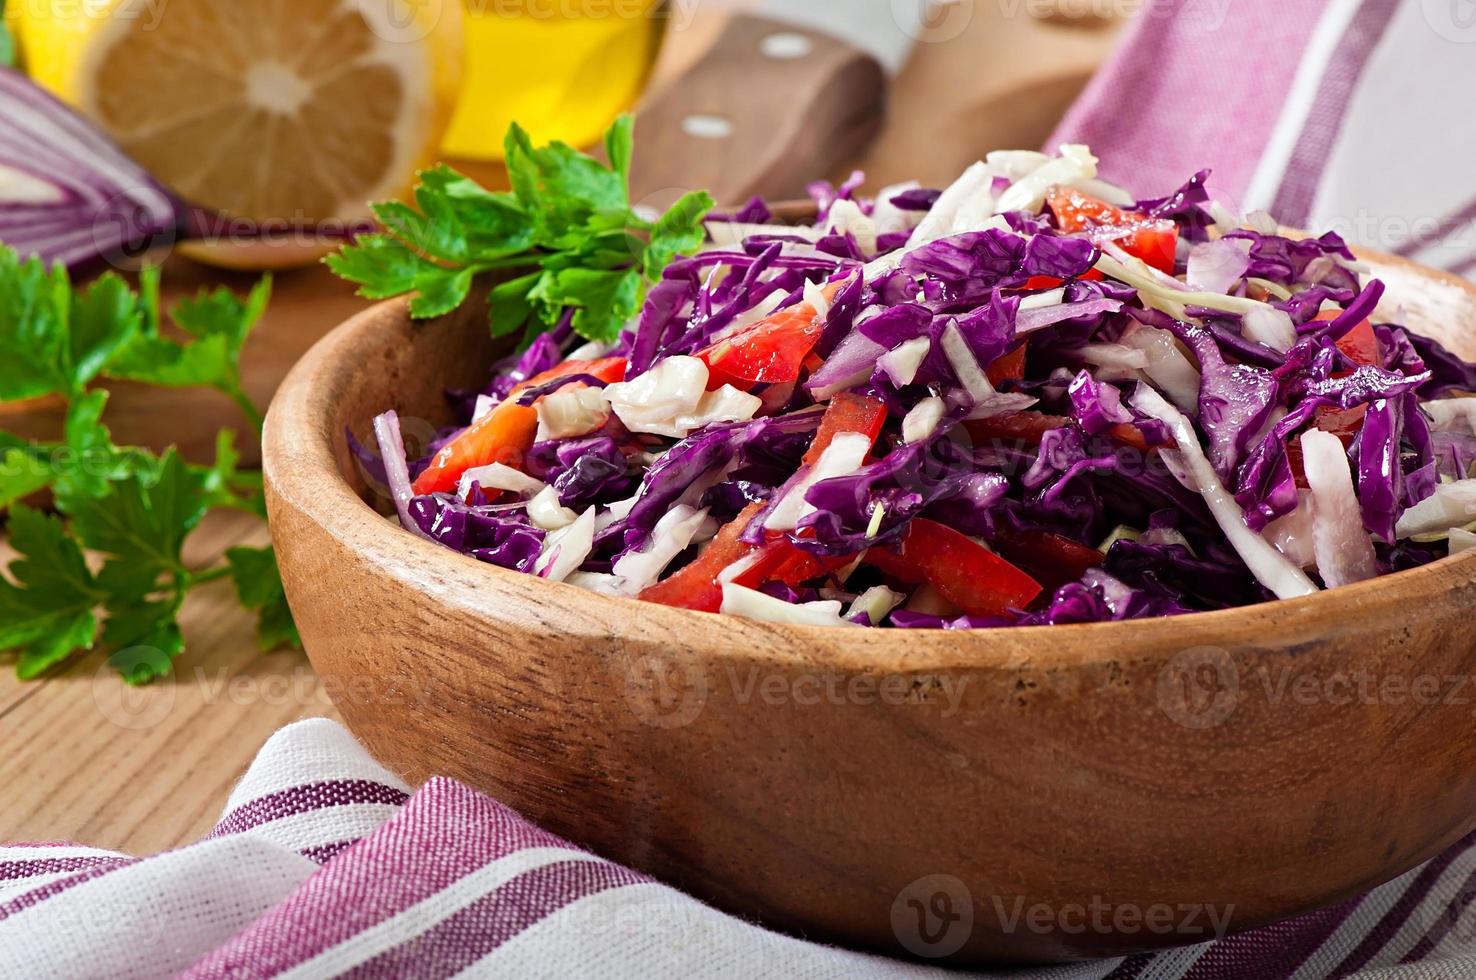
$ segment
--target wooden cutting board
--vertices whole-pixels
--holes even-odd
[[[96,653],[38,681],[21,684],[7,665],[0,665],[0,726],[13,750],[0,755],[0,840],[73,840],[142,855],[199,838],[216,820],[229,789],[272,731],[298,718],[335,713],[303,657],[294,651],[258,652],[252,634],[252,616],[237,605],[228,583],[220,581],[190,596],[181,617],[189,645],[172,678],[143,690],[124,687]],[[873,186],[909,177],[940,185],[991,147],[1039,146],[1111,44],[1113,31],[1098,24],[1002,15],[1000,5],[961,3],[972,12],[959,34],[952,20],[924,40],[894,85],[890,113],[877,140],[855,163],[871,173]],[[322,267],[277,276],[275,301],[244,355],[245,388],[264,405],[296,357],[331,328],[366,305]],[[118,384],[107,418],[119,441],[161,447],[174,442],[197,460],[210,457],[217,427],[243,424],[234,406],[210,393],[175,393]],[[245,514],[213,514],[190,540],[186,559],[192,566],[212,563],[227,546],[265,544],[266,527]],[[721,16],[702,15],[669,39],[657,77],[674,79],[699,60],[725,24]],[[220,283],[244,292],[255,277],[215,273],[178,258],[165,266],[166,293],[177,296]],[[0,427],[54,439],[61,425],[55,405],[1,406]],[[495,168],[467,167],[481,180],[502,181]],[[0,538],[0,566],[14,556]],[[254,459],[254,437],[239,440]],[[779,100],[782,95],[753,91],[752,97]]]

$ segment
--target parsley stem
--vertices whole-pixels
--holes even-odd
[[[220,390],[225,394],[238,406],[259,433],[263,430],[264,417],[250,398],[243,390],[238,382],[233,381],[221,386]]]
[[[231,568],[227,564],[219,567],[199,572],[192,572],[187,574],[186,588],[188,588],[204,584],[224,578],[231,574]]]

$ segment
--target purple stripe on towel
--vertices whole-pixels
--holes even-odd
[[[100,866],[83,870],[66,878],[46,884],[0,904],[0,921],[37,905],[76,886],[123,868],[139,863],[139,859],[126,859],[122,862],[107,866]]]
[[[1466,879],[1451,901],[1441,909],[1434,924],[1426,933],[1403,957],[1402,962],[1408,963],[1420,961],[1430,955],[1451,932],[1462,917],[1476,896],[1476,872],[1472,872]]]
[[[253,800],[234,809],[222,819],[208,835],[206,840],[243,832],[285,817],[332,807],[357,804],[401,805],[409,798],[406,793],[392,786],[367,780],[331,780],[297,786]]]
[[[1330,977],[1346,977],[1366,966],[1373,958],[1394,936],[1428,897],[1431,891],[1453,862],[1468,851],[1468,846],[1455,845],[1422,867],[1409,887],[1356,948],[1352,950],[1331,973]]]
[[[1284,174],[1271,211],[1283,225],[1298,227],[1307,223],[1315,195],[1348,109],[1353,94],[1374,49],[1382,38],[1399,4],[1399,0],[1363,0],[1344,35],[1340,40],[1322,78],[1314,104],[1305,122]]]
[[[194,978],[276,974],[345,941],[448,887],[451,883],[508,854],[531,847],[557,847],[580,851],[569,843],[528,823],[512,810],[450,779],[432,778],[396,814],[356,846],[345,850],[270,912],[185,974]]]
[[[1286,980],[1343,924],[1362,899],[1352,900],[1293,919],[1229,937],[1214,944],[1185,976],[1185,980],[1233,980],[1254,975],[1259,980]]]
[[[559,910],[583,898],[615,888],[643,883],[650,880],[626,868],[603,861],[580,860],[559,862],[527,871],[488,893],[408,941],[342,974],[355,980],[395,980],[412,975],[425,980],[455,976],[508,941]]]
[[[0,881],[12,881],[54,873],[83,870],[98,867],[110,867],[128,863],[130,859],[121,856],[86,856],[40,859],[21,861],[0,861]]]
[[[1046,145],[1052,153],[1061,142],[1087,142],[1102,160],[1102,177],[1148,192],[1176,187],[1204,166],[1213,168],[1212,191],[1236,210],[1257,169],[1304,51],[1322,12],[1316,4],[1239,2],[1212,4],[1175,0],[1145,4],[1109,63],[1097,73]]]

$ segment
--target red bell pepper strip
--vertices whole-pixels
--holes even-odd
[[[442,448],[412,485],[417,495],[454,491],[462,474],[475,467],[498,463],[519,468],[536,435],[538,420],[536,408],[517,404],[519,395],[531,388],[575,374],[590,375],[608,383],[623,380],[627,364],[624,357],[612,357],[591,361],[567,361],[522,383],[513,389],[506,399]]]
[[[806,360],[820,339],[825,324],[813,304],[802,301],[749,325],[695,354],[709,369],[708,390],[716,390],[726,384],[748,391],[756,385],[792,382],[798,379]],[[821,287],[822,296],[831,301],[845,283],[834,282]]]
[[[883,428],[887,416],[886,407],[879,399],[847,392],[842,392],[835,395],[828,404],[814,438],[803,459],[804,466],[814,466],[837,435],[848,433],[859,433],[865,435],[874,443]]]
[[[721,607],[722,587],[716,576],[735,563],[752,555],[755,561],[732,580],[737,584],[754,587],[773,580],[795,586],[846,566],[854,556],[820,557],[801,550],[782,534],[772,535],[763,545],[753,546],[738,539],[765,506],[755,502],[744,509],[734,520],[725,525],[697,558],[667,579],[645,589],[639,598],[671,606],[713,612]],[[886,419],[885,405],[878,399],[842,392],[828,404],[813,441],[804,458],[805,465],[814,465],[838,434],[858,432],[875,441]]]
[[[1003,382],[1009,380],[1019,380],[1024,377],[1026,366],[1026,345],[1022,342],[1013,350],[998,358],[989,365],[986,371],[986,375],[991,384],[998,386]]]
[[[1071,419],[1032,411],[1022,411],[993,416],[985,419],[965,421],[964,428],[976,442],[987,443],[996,440],[1019,442],[1033,446],[1040,444],[1046,433],[1070,424]]]
[[[1029,277],[1022,288],[1027,291],[1033,291],[1058,288],[1064,284],[1066,280],[1053,276],[1038,276]],[[1077,279],[1091,281],[1100,281],[1104,279],[1103,273],[1095,267],[1081,274]]]
[[[907,582],[929,584],[945,598],[969,616],[1003,616],[1016,609],[1024,609],[1042,593],[1042,586],[1027,574],[963,534],[930,520],[914,518],[898,548],[875,547],[868,551],[865,561],[887,574]]]
[[[722,587],[716,578],[722,571],[752,553],[753,546],[739,540],[740,535],[764,507],[763,501],[750,504],[735,518],[723,527],[696,559],[666,579],[648,587],[639,594],[640,599],[670,606],[717,613],[722,603]]]
[[[1166,219],[1150,219],[1140,213],[1123,210],[1077,190],[1057,186],[1047,195],[1047,202],[1062,230],[1069,233],[1073,232],[1101,230],[1126,232],[1115,239],[1121,249],[1159,270],[1172,275],[1175,270],[1178,235],[1177,225]]]
[[[1106,557],[1100,550],[1055,533],[1037,530],[1020,530],[1000,526],[991,540],[999,554],[1034,577],[1052,591],[1066,584],[1079,581],[1088,569],[1101,565]]]

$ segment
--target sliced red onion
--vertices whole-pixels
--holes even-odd
[[[0,241],[25,257],[37,256],[46,262],[75,267],[104,256],[138,249],[162,239],[171,240],[184,229],[189,209],[86,120],[17,72],[0,68]]]

